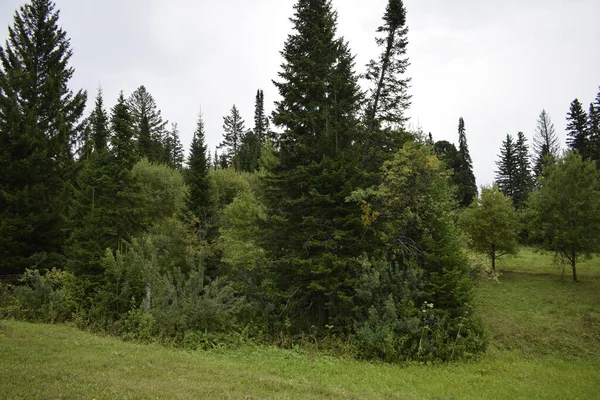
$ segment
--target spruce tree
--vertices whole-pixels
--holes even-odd
[[[538,124],[534,138],[534,166],[533,170],[537,180],[541,174],[547,162],[551,162],[559,157],[560,148],[558,138],[556,135],[554,126],[545,110],[541,111],[538,121]]]
[[[66,33],[59,25],[59,12],[51,0],[32,0],[16,11],[5,47],[0,47],[0,250],[0,270],[6,272],[20,272],[31,263],[27,259],[36,253],[57,254],[60,250],[64,236],[61,222],[66,203],[65,181],[74,174],[73,145],[81,134],[83,126],[81,120],[87,96],[84,91],[72,92],[68,86],[75,70],[69,65],[72,52]],[[53,258],[43,263],[46,268],[56,264]]]
[[[507,134],[506,139],[502,142],[502,146],[500,152],[499,159],[496,163],[498,168],[495,179],[497,183],[499,191],[505,196],[514,202],[514,199],[516,191],[516,180],[518,165],[517,157],[518,158],[516,145],[511,135]]]
[[[165,141],[167,121],[163,121],[161,112],[152,96],[142,84],[127,100],[127,105],[130,110],[139,158],[146,158],[152,162],[168,162],[168,156],[165,151],[163,143]]]
[[[238,157],[242,138],[246,131],[245,124],[237,108],[234,104],[229,115],[222,118],[224,119],[223,127],[224,133],[223,140],[218,147],[225,149],[225,152],[220,155],[225,158],[228,166],[233,166],[236,170],[239,169],[239,162]]]
[[[262,90],[258,90],[256,95],[255,102],[254,128],[254,132],[258,137],[262,146],[266,140],[271,139],[268,137],[269,123],[268,118],[265,113],[264,104],[264,93]]]
[[[407,39],[406,12],[402,0],[389,0],[383,18],[383,23],[377,30],[376,44],[381,50],[379,58],[368,62],[365,77],[368,81],[369,87],[365,104],[365,119],[366,129],[363,143],[361,167],[374,175],[373,180],[378,181],[379,170],[383,162],[389,159],[402,145],[406,140],[406,135],[403,129],[404,123],[407,119],[404,112],[409,108],[411,96],[407,93],[410,80],[405,75],[409,63],[406,53],[408,43]]]
[[[581,104],[577,98],[571,103],[569,112],[567,115],[567,144],[570,149],[578,151],[584,160],[590,159],[590,146],[588,134],[588,117]]]
[[[207,158],[207,147],[206,143],[204,122],[201,112],[198,116],[197,124],[190,147],[189,155],[187,160],[186,181],[189,190],[188,205],[188,209],[199,219],[201,223],[208,219],[210,208],[210,188],[209,171],[211,166]],[[218,156],[215,150],[215,163],[217,162]]]
[[[111,151],[115,158],[118,165],[124,170],[130,170],[139,158],[134,139],[133,120],[129,107],[125,99],[123,92],[121,92],[116,103],[111,112]]]
[[[531,171],[530,162],[529,149],[526,138],[523,132],[518,132],[518,136],[516,144],[516,161],[515,190],[513,196],[513,200],[515,208],[519,209],[526,205],[526,202],[533,188],[533,179]]]
[[[477,188],[476,181],[473,170],[472,160],[469,153],[466,136],[464,119],[460,116],[458,129],[459,137],[459,145],[458,152],[460,160],[460,166],[454,171],[455,175],[454,180],[457,185],[457,197],[459,204],[463,207],[468,207],[477,195]]]
[[[182,169],[184,160],[183,147],[180,140],[178,125],[177,123],[171,123],[171,129],[165,132],[164,140],[163,144],[164,154],[164,162],[169,166],[174,169],[179,171]]]
[[[95,102],[95,107],[91,114],[89,119],[91,130],[91,138],[93,145],[94,151],[103,151],[107,149],[110,137],[110,133],[108,125],[108,116],[104,108],[103,93],[101,88],[99,87]]]
[[[262,148],[260,136],[253,131],[248,131],[242,136],[238,158],[238,162],[240,170],[246,172],[256,172],[259,168],[259,162]]]
[[[357,141],[357,116],[361,95],[353,69],[353,59],[345,42],[336,37],[336,16],[328,0],[297,0],[293,19],[293,33],[289,35],[282,53],[284,61],[276,84],[282,99],[274,104],[273,122],[284,129],[279,138],[278,162],[267,176],[267,190],[272,212],[270,235],[265,242],[274,260],[275,278],[283,298],[289,299],[287,305],[282,303],[280,315],[290,321],[292,331],[310,330],[312,325],[321,330],[328,324],[335,326],[335,330],[344,331],[350,309],[347,300],[350,293],[353,264],[363,248],[359,207],[345,200],[358,184]]]
[[[594,160],[600,168],[600,90],[596,97],[594,102],[590,104],[589,111],[588,129],[589,145],[589,155],[590,159]]]

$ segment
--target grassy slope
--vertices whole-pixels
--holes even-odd
[[[551,259],[525,251],[519,258],[505,261],[500,268],[503,274],[499,283],[485,282],[478,290],[478,306],[488,327],[492,345],[489,352],[478,362],[429,366],[413,365],[405,367],[332,358],[270,348],[249,348],[229,351],[193,352],[123,342],[113,338],[91,335],[66,326],[47,326],[8,321],[0,321],[0,398],[140,398],[291,399],[312,398],[319,399],[338,398],[459,399],[506,398],[591,399],[600,397],[600,313],[600,271],[596,260],[581,266],[581,283],[573,284],[554,267]]]

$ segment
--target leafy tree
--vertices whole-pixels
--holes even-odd
[[[544,176],[540,178],[538,190],[532,194],[529,204],[532,215],[531,231],[536,236],[542,239],[543,246],[546,250],[555,252],[558,257],[572,268],[573,281],[577,281],[577,262],[600,251],[600,174],[593,161],[584,161],[578,153],[570,151],[566,156],[547,166]]]
[[[465,130],[465,125],[462,116],[459,120],[458,134],[459,132],[459,145],[458,152],[460,160],[460,165],[454,170],[455,176],[453,179],[456,182],[458,191],[457,195],[459,203],[462,207],[467,207],[477,195],[477,189],[475,177],[473,171],[472,159],[469,153]]]
[[[353,68],[353,59],[345,42],[336,38],[336,16],[328,0],[298,0],[292,22],[294,27],[286,42],[282,53],[284,61],[276,84],[282,99],[275,103],[273,122],[284,129],[279,138],[278,162],[266,177],[267,193],[272,214],[267,245],[274,263],[274,273],[282,300],[280,314],[290,321],[289,329],[293,332],[309,330],[313,325],[322,331],[328,323],[342,332],[350,309],[346,301],[352,276],[351,268],[361,251],[362,229],[357,205],[346,202],[346,198],[358,185],[357,115],[360,105],[361,94]]]
[[[486,254],[491,259],[492,271],[496,272],[496,260],[506,255],[517,253],[518,249],[517,239],[518,235],[518,222],[514,207],[510,199],[501,192],[496,184],[491,187],[482,187],[480,196],[474,200],[472,204],[461,213],[460,224],[469,237],[469,246],[475,251]]]
[[[533,189],[533,178],[531,173],[529,151],[526,138],[523,132],[518,132],[518,135],[516,145],[516,173],[514,178],[515,186],[513,197],[513,202],[516,208],[519,209],[525,205],[530,193]]]
[[[514,202],[514,198],[517,190],[516,187],[516,178],[518,166],[516,144],[511,136],[507,134],[506,140],[502,142],[502,147],[499,154],[500,159],[496,162],[498,169],[496,172],[496,181],[499,191]]]
[[[186,179],[186,183],[189,189],[188,208],[195,216],[199,218],[201,223],[208,221],[209,212],[211,207],[209,171],[211,167],[207,157],[207,148],[205,134],[205,128],[202,114],[199,113],[196,127],[191,144],[187,162],[188,168],[185,175]],[[215,164],[218,157],[215,149]]]
[[[555,131],[554,126],[545,110],[542,110],[538,120],[538,124],[534,138],[534,167],[533,169],[536,179],[540,177],[547,162],[553,162],[554,159],[558,158],[560,150],[559,141]]]
[[[371,253],[368,261],[363,258],[358,272],[354,321],[361,344],[369,353],[376,349],[378,354],[391,359],[415,358],[428,359],[434,358],[449,359],[455,357],[451,342],[458,336],[465,347],[460,351],[480,351],[483,342],[481,338],[482,331],[469,307],[473,294],[467,259],[461,249],[459,237],[454,224],[451,190],[445,169],[428,147],[409,142],[389,161],[383,165],[383,179],[380,185],[355,191],[350,199],[361,204],[363,224],[375,231],[378,239],[386,245],[380,251]],[[429,304],[424,311],[420,306],[425,303]]]
[[[168,161],[163,144],[166,130],[167,121],[163,121],[160,111],[152,95],[148,91],[142,84],[127,100],[127,105],[130,111],[137,146],[137,150],[139,158],[147,158],[152,162],[161,162]]]
[[[583,159],[589,159],[591,155],[590,152],[590,145],[588,135],[588,117],[581,104],[577,98],[571,103],[569,112],[567,115],[567,144],[570,149],[578,151],[582,156]]]
[[[0,48],[0,185],[0,269],[6,272],[22,272],[29,263],[28,259],[36,253],[53,255],[59,252],[64,238],[61,215],[67,203],[65,181],[74,175],[73,146],[82,131],[81,117],[84,111],[87,95],[84,91],[72,92],[68,86],[75,70],[69,64],[72,52],[66,33],[59,25],[59,12],[51,0],[32,0],[16,11],[5,46]],[[58,261],[47,260],[48,266]]]
[[[228,166],[233,166],[237,171],[239,168],[239,163],[238,156],[242,138],[246,131],[244,120],[241,117],[239,111],[234,104],[229,115],[222,118],[225,120],[223,124],[224,136],[223,140],[217,148],[224,148],[225,152],[221,154],[221,157],[225,157]]]

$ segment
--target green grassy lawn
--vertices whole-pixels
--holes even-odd
[[[488,329],[491,349],[477,361],[438,365],[391,365],[371,363],[266,347],[250,347],[236,350],[190,351],[123,342],[118,339],[89,334],[68,326],[32,324],[12,321],[0,321],[0,398],[15,399],[83,398],[90,399],[158,398],[163,399],[329,399],[338,398],[363,399],[600,399],[600,266],[597,259],[581,265],[579,283],[570,283],[568,271],[561,280],[561,271],[552,264],[552,258],[524,250],[518,258],[507,259],[498,266],[501,274],[499,282],[485,281],[477,289],[477,307]]]

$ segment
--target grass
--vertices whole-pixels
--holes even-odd
[[[249,347],[240,349],[196,352],[123,342],[114,338],[89,334],[67,326],[32,324],[13,321],[0,321],[0,398],[13,399],[91,398],[100,399],[154,398],[167,399],[441,399],[600,399],[600,270],[596,260],[580,265],[580,283],[570,283],[568,273],[561,280],[561,271],[553,266],[551,257],[524,250],[518,258],[508,259],[498,266],[501,274],[499,282],[485,281],[477,289],[478,309],[488,329],[491,343],[489,351],[478,361],[439,365],[412,365],[403,366],[372,363],[267,347]]]

